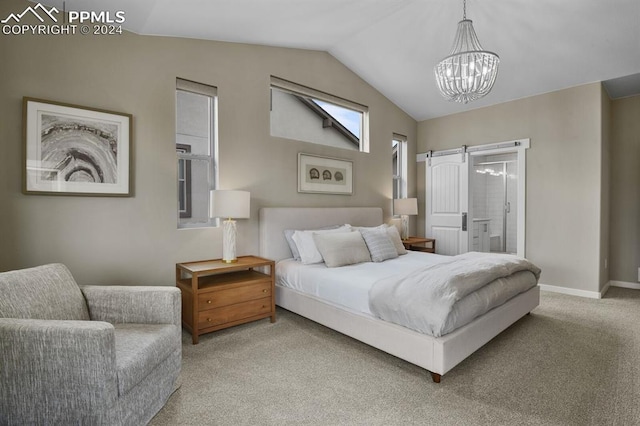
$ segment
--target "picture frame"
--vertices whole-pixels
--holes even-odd
[[[353,195],[353,162],[349,160],[327,157],[303,153],[298,153],[298,193],[328,194],[349,195]]]
[[[23,176],[23,193],[45,195],[101,196],[128,197],[133,195],[133,162],[132,115],[123,113],[39,99],[23,97],[23,149],[24,165]]]

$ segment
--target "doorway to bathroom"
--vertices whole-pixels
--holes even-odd
[[[517,153],[507,153],[471,156],[469,179],[469,202],[472,215],[470,227],[471,231],[469,246],[469,251],[517,254],[517,215],[518,205],[517,201],[518,181]]]
[[[493,144],[459,148],[450,150],[418,154],[417,161],[426,161],[425,202],[425,236],[437,239],[437,254],[452,255],[473,251],[516,254],[525,257],[525,201],[526,151],[530,145],[529,139],[524,139]]]

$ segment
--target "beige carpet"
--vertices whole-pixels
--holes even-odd
[[[150,425],[545,425],[640,425],[640,291],[612,287],[604,299],[596,300],[543,292],[540,306],[446,374],[440,384],[433,383],[428,372],[282,309],[275,324],[265,320],[202,336],[198,345],[192,345],[190,335],[184,332],[182,385]]]

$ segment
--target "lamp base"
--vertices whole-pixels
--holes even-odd
[[[225,263],[236,263],[238,260],[236,256],[236,221],[230,219],[223,221],[223,254],[222,261]]]
[[[401,215],[401,239],[404,240],[408,239],[409,235],[409,225],[408,216],[406,215]]]

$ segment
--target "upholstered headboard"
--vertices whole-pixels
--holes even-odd
[[[291,252],[284,236],[284,229],[315,229],[320,227],[346,223],[356,226],[375,226],[383,223],[383,214],[381,208],[373,207],[360,207],[352,208],[348,207],[330,208],[304,208],[285,207],[281,208],[261,208],[259,216],[260,238],[260,255],[275,261],[292,257]]]

